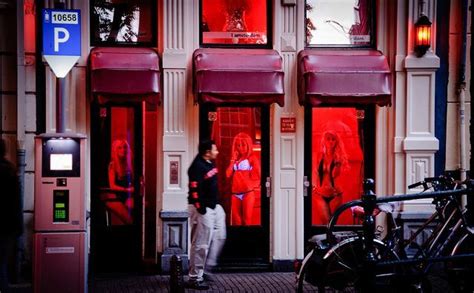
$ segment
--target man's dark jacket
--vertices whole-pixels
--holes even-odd
[[[0,197],[1,204],[0,205],[0,237],[13,236],[15,237],[20,235],[23,230],[23,216],[21,198],[20,199],[18,179],[14,165],[4,158],[0,158],[0,184],[1,188]]]
[[[217,169],[211,161],[206,161],[201,155],[197,155],[188,170],[189,182],[189,187],[188,200],[189,204],[194,204],[201,214],[205,214],[205,208],[208,207],[214,209],[218,201],[218,190]]]

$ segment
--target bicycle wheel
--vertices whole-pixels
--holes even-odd
[[[326,267],[326,274],[324,280],[327,285],[337,290],[341,290],[348,287],[356,286],[361,277],[363,266],[364,257],[363,242],[362,238],[358,237],[344,240],[336,245],[328,251],[324,258]],[[391,261],[399,260],[399,256],[382,241],[374,239],[374,246],[375,256],[377,261]],[[382,267],[376,269],[376,285],[381,288],[383,285],[389,286],[397,275],[397,269],[393,266]]]
[[[323,281],[324,269],[322,266],[322,254],[318,253],[319,251],[313,249],[308,253],[303,261],[299,272],[297,277],[296,288],[296,292],[301,293],[305,291],[304,288],[305,285],[309,286],[312,285],[318,287],[318,292],[321,292],[321,288]]]
[[[474,274],[474,264],[472,260],[456,261],[451,261],[446,263],[446,271],[451,287],[457,292],[474,292],[474,281],[472,277]],[[465,234],[457,243],[454,248],[451,255],[453,256],[457,256],[465,254],[470,254],[474,253],[474,235],[470,234]]]
[[[296,292],[299,293],[303,293],[304,291],[303,292],[305,277],[306,279],[309,270],[308,267],[308,262],[314,252],[314,250],[313,250],[308,253],[302,263],[302,265],[299,272],[297,276],[296,285]]]

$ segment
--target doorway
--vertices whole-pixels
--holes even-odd
[[[305,240],[316,234],[325,233],[326,227],[335,210],[343,204],[349,201],[361,198],[363,191],[363,179],[374,177],[375,155],[375,105],[371,105],[363,107],[309,107],[305,109],[305,175],[308,179],[310,188],[304,198],[305,222]],[[359,229],[361,224],[348,209],[339,218],[336,229],[342,229],[346,230]]]
[[[266,195],[265,183],[269,173],[269,111],[268,106],[261,107],[255,106],[238,107],[234,106],[201,105],[200,114],[200,139],[213,139],[219,150],[219,155],[215,162],[219,172],[219,202],[226,212],[227,240],[220,259],[222,268],[268,268],[269,260],[269,199]],[[247,172],[235,172],[244,170]]]
[[[139,269],[142,257],[143,189],[143,179],[144,171],[142,103],[129,105],[101,105],[93,104],[91,114],[92,129],[91,152],[91,267],[94,272],[101,273],[135,271]]]

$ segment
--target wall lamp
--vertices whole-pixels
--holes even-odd
[[[430,47],[431,43],[431,26],[432,24],[426,15],[422,14],[419,18],[415,24],[415,44],[414,49],[418,57],[420,57],[424,55]]]

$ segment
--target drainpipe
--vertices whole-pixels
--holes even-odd
[[[471,134],[474,133],[474,126],[473,124],[474,120],[472,114],[474,111],[474,104],[471,100],[470,130],[471,135],[470,136],[470,143],[471,147],[470,158],[470,178],[474,180],[474,173],[473,169],[474,163],[474,159],[472,145],[474,145],[474,135]],[[469,225],[474,225],[474,197],[470,196],[467,202],[468,206],[467,208],[468,212],[468,217]],[[474,29],[474,14],[472,10],[472,3],[470,8],[471,12],[471,33]],[[470,85],[470,89],[471,97],[474,97],[474,84],[471,80]],[[471,60],[473,60],[474,54],[474,47],[471,42],[470,50],[470,54]],[[472,65],[470,66],[471,76],[474,76],[474,69]]]
[[[23,210],[25,173],[25,165],[26,167],[25,159],[26,149],[25,151],[26,112],[25,83],[26,83],[24,38],[25,34],[24,19],[24,0],[18,0],[16,9],[17,15],[17,169],[18,173],[19,187],[22,208]],[[24,237],[20,236],[15,247],[15,264],[14,279],[18,278],[20,274],[20,265],[24,250]]]
[[[466,58],[467,54],[466,50],[467,46],[467,28],[468,6],[468,0],[462,0],[461,6],[462,20],[461,43],[460,57],[459,76],[458,86],[459,102],[459,131],[460,149],[459,147],[460,154],[459,158],[460,162],[460,178],[462,181],[466,180],[466,169],[467,165],[466,158],[466,145],[465,122],[465,109],[466,97],[465,99],[466,83],[465,77],[466,69]],[[465,194],[462,199],[462,205],[466,207],[467,201],[467,197]]]

